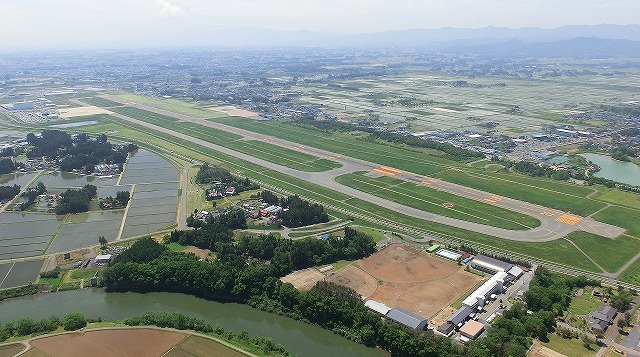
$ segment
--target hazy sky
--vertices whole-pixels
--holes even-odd
[[[196,38],[203,30],[210,31],[238,27],[347,33],[373,32],[397,29],[453,27],[471,28],[489,26],[554,28],[565,25],[598,24],[630,24],[639,22],[640,0],[366,0],[107,0],[0,0],[0,48],[44,48],[62,46],[120,47],[146,43],[152,46],[164,43],[159,38],[172,34],[176,38]]]

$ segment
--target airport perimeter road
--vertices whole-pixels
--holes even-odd
[[[337,176],[358,171],[381,170],[381,165],[294,143],[269,136],[213,122],[144,105],[127,103],[138,108],[165,115],[204,126],[237,134],[247,139],[260,140],[282,147],[299,150],[308,154],[333,160],[342,164],[342,167],[322,172],[304,172],[283,166],[169,129],[112,112],[111,115],[154,130],[168,134],[241,159],[342,193],[398,212],[409,216],[465,229],[505,239],[529,242],[544,242],[561,238],[576,230],[582,230],[611,238],[623,233],[624,229],[593,220],[592,218],[576,216],[541,206],[496,195],[447,182],[388,168],[382,170],[398,178],[426,185],[428,183],[438,189],[512,210],[528,214],[539,219],[543,223],[538,227],[521,231],[509,230],[443,216],[413,208],[372,195],[335,182]],[[116,97],[104,96],[109,99],[119,101]]]

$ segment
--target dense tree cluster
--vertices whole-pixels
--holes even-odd
[[[399,143],[414,147],[425,148],[437,150],[445,153],[456,159],[464,160],[472,158],[477,158],[484,157],[484,154],[479,152],[457,147],[451,144],[422,139],[411,135],[403,135],[392,132],[384,131],[374,131],[369,135],[373,138],[395,143]]]
[[[0,150],[0,157],[11,157],[15,155],[15,149],[12,147],[7,147]]]
[[[542,167],[536,163],[525,161],[521,161],[514,164],[513,168],[517,171],[524,174],[535,177],[548,177],[557,180],[568,180],[572,175],[566,170],[555,170],[551,168],[547,167]],[[584,177],[581,173],[580,176],[582,178]]]
[[[497,317],[487,331],[486,337],[478,340],[469,342],[465,347],[465,355],[477,357],[503,356],[518,357],[525,357],[533,338],[547,340],[547,334],[555,328],[555,315],[550,311],[538,311],[528,315],[527,308],[524,304],[516,303],[501,316]]]
[[[12,288],[4,289],[0,290],[0,301],[5,299],[18,297],[36,294],[38,291],[38,285],[29,284],[28,285]]]
[[[118,191],[115,198],[111,196],[105,198],[100,201],[100,207],[103,209],[110,209],[126,207],[130,199],[130,195],[129,191]]]
[[[588,279],[584,277],[567,277],[552,273],[547,269],[543,267],[539,267],[536,271],[535,275],[530,284],[529,290],[525,293],[524,298],[530,311],[551,311],[557,316],[561,315],[570,305],[572,293],[574,288],[580,288],[589,285],[598,286],[601,284],[597,281]]]
[[[71,312],[64,317],[62,323],[64,330],[69,331],[74,331],[83,328],[87,325],[87,321],[83,313],[77,312]]]
[[[278,196],[271,192],[271,191],[264,190],[250,197],[254,198],[259,199],[266,203],[270,205],[279,205],[280,200]]]
[[[15,164],[14,162],[11,158],[5,157],[1,158],[0,159],[0,175],[10,173],[14,171],[15,169]]]
[[[375,252],[375,242],[367,235],[346,226],[344,237],[329,236],[327,240],[321,240],[310,238],[295,241],[279,238],[273,235],[262,235],[257,237],[243,236],[236,246],[242,253],[252,257],[264,260],[270,260],[276,274],[283,275],[291,271],[334,262],[342,259],[351,260],[362,258]]]
[[[36,186],[29,188],[23,192],[21,196],[26,198],[26,201],[18,205],[17,204],[15,209],[24,211],[35,202],[39,195],[44,194],[47,190],[44,184],[40,180]]]
[[[167,242],[176,242],[182,245],[192,245],[204,249],[209,249],[216,252],[223,253],[227,252],[231,249],[230,245],[233,235],[232,229],[237,229],[246,228],[246,218],[243,211],[239,210],[226,213],[217,217],[211,217],[204,223],[191,219],[187,223],[199,229],[188,231],[173,231],[167,238]]]
[[[243,302],[269,311],[276,312],[325,327],[354,340],[371,346],[376,345],[388,350],[395,356],[453,356],[461,354],[448,338],[438,337],[429,332],[421,333],[410,331],[390,321],[385,321],[366,307],[356,292],[348,288],[329,283],[321,282],[308,292],[299,292],[290,284],[280,282],[273,265],[251,264],[243,257],[236,255],[223,255],[215,262],[198,261],[194,255],[178,253],[163,249],[161,245],[150,239],[144,239],[131,246],[125,260],[121,255],[105,272],[103,281],[109,291],[172,291],[188,293],[218,300]],[[139,257],[146,262],[132,260],[133,257]]]
[[[216,166],[212,166],[205,162],[200,168],[196,175],[195,180],[197,184],[210,184],[216,182],[218,182],[225,185],[234,187],[237,193],[259,188],[259,186],[253,183],[247,178],[241,178],[234,176],[227,170]]]
[[[56,157],[60,149],[67,149],[73,146],[73,142],[71,136],[66,132],[58,130],[43,130],[39,137],[32,133],[27,134],[26,139],[29,145],[33,146],[33,149],[26,155],[30,157],[39,157],[43,156]]]
[[[330,221],[327,214],[324,210],[323,206],[315,203],[311,204],[296,195],[281,200],[281,207],[289,209],[280,213],[279,218],[284,226],[292,228],[322,223]]]
[[[632,147],[620,145],[615,147],[611,150],[611,155],[614,159],[622,161],[630,161],[630,158],[634,158],[638,156],[639,152],[638,150]]]
[[[12,337],[20,337],[24,336],[45,334],[56,330],[61,326],[62,322],[57,316],[51,316],[51,317],[37,321],[30,318],[23,318],[16,321],[9,321],[4,324],[0,324],[0,342],[8,339]]]
[[[9,186],[0,186],[0,201],[4,200],[8,200],[14,198],[20,191],[20,186],[16,184],[17,185]]]
[[[69,189],[62,193],[61,194],[55,209],[56,213],[60,215],[64,214],[85,212],[89,210],[90,201],[97,196],[97,187],[89,184],[78,190]]]
[[[129,152],[137,150],[137,146],[133,144],[121,146],[115,146],[108,142],[106,135],[101,134],[94,139],[85,134],[79,134],[74,138],[64,131],[54,130],[44,130],[39,137],[32,133],[27,135],[27,142],[34,147],[27,155],[29,157],[37,157],[44,156],[61,158],[59,164],[61,170],[70,172],[74,170],[79,170],[88,173],[93,173],[96,164],[117,164],[121,166],[125,161]]]

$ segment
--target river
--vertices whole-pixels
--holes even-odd
[[[636,186],[640,186],[640,166],[633,163],[615,160],[608,156],[591,153],[582,154],[586,159],[599,166],[602,169],[594,174],[597,177],[608,179],[618,182]]]
[[[205,319],[214,325],[218,323],[226,329],[236,332],[246,331],[252,336],[264,336],[284,345],[287,350],[300,356],[389,356],[385,352],[363,346],[324,329],[285,317],[261,311],[242,304],[222,303],[201,299],[193,296],[175,293],[107,293],[100,289],[88,289],[42,294],[0,302],[0,323],[25,317],[40,319],[53,315],[61,317],[70,312],[77,311],[84,313],[87,317],[117,320],[132,316],[139,316],[148,311],[157,311],[176,312]]]

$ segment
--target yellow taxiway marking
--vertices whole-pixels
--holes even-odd
[[[550,211],[542,211],[541,214],[542,215],[549,217],[555,216],[554,215],[554,213]]]
[[[503,200],[503,198],[499,196],[495,195],[492,196],[488,198],[486,198],[482,201],[492,204],[493,204],[498,202],[502,200]]]
[[[582,221],[582,218],[580,217],[568,214],[563,214],[563,215],[557,218],[556,217],[556,221],[569,225],[575,225],[581,221]]]

